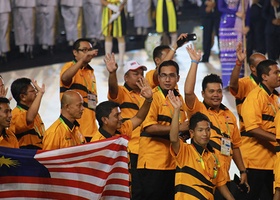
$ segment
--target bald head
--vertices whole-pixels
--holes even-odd
[[[255,74],[253,75],[257,76],[257,72],[256,68],[258,64],[262,61],[267,59],[264,54],[256,52],[252,54],[249,58],[249,64],[252,74]]]
[[[82,99],[83,101],[82,95],[81,97],[80,93],[77,92],[72,90],[66,90],[68,91],[64,92],[61,100],[61,108],[65,107],[68,104],[72,104],[73,102],[73,101],[77,100],[77,99],[81,101]]]
[[[69,90],[65,92],[64,93],[61,100],[61,114],[71,122],[73,123],[76,119],[80,119],[82,115],[84,109],[83,104],[83,99],[81,95],[77,92],[72,90]]]

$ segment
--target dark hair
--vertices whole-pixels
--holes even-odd
[[[20,101],[20,94],[26,94],[28,87],[31,83],[31,79],[27,78],[18,78],[20,79],[16,79],[11,85],[11,92],[13,97],[16,101],[18,104]]]
[[[197,125],[197,123],[202,121],[206,121],[210,123],[211,123],[208,117],[204,114],[200,112],[197,112],[191,116],[189,123],[189,128],[190,130],[194,130]]]
[[[222,80],[221,80],[220,76],[219,76],[216,74],[211,74],[206,76],[205,76],[202,82],[202,90],[205,91],[205,87],[206,89],[208,83],[219,83],[223,86]]]
[[[8,99],[5,97],[0,97],[0,104],[3,103],[8,103],[9,104],[10,103],[9,99]]]
[[[162,45],[155,47],[153,51],[153,59],[155,63],[155,58],[160,58],[162,55],[162,51],[166,49],[170,49],[171,48],[167,45]]]
[[[96,118],[98,122],[100,128],[101,127],[103,126],[102,117],[109,117],[110,114],[114,108],[119,107],[119,104],[115,102],[111,101],[103,101],[105,102],[101,102],[96,108]]]
[[[80,47],[80,43],[83,42],[87,42],[91,44],[91,41],[85,38],[81,38],[77,40],[76,40],[73,45],[72,49],[74,50],[78,50]]]
[[[270,66],[273,65],[277,65],[277,62],[273,60],[268,59],[268,60],[261,61],[257,66],[257,76],[260,81],[264,80],[262,79],[262,75],[264,74],[268,75],[270,70],[271,70]]]
[[[160,64],[158,70],[159,75],[161,71],[161,69],[162,67],[167,66],[174,66],[176,69],[177,75],[179,75],[179,65],[177,64],[178,63],[172,60],[167,60],[169,61],[165,61]]]

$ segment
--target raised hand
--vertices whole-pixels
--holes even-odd
[[[41,87],[38,85],[36,80],[32,80],[32,83],[35,88],[38,94],[39,93],[44,94],[45,92],[45,84],[42,84],[42,87]]]
[[[110,54],[106,54],[104,60],[104,61],[106,65],[106,67],[109,73],[115,72],[118,68],[118,65],[116,63],[114,53]]]
[[[90,51],[86,52],[82,59],[83,59],[83,62],[87,64],[87,63],[91,62],[92,59],[98,55],[98,49],[94,49],[92,50],[88,50]]]
[[[242,44],[240,41],[237,46],[236,51],[237,58],[240,63],[244,62],[244,61],[246,57],[246,48],[244,51],[242,48]]]
[[[182,105],[182,102],[178,96],[175,96],[173,91],[171,90],[169,90],[168,93],[168,97],[171,103],[175,110],[176,109],[180,109]]]
[[[191,45],[187,45],[187,46],[186,48],[188,52],[191,59],[192,60],[194,60],[198,62],[201,60],[202,53],[201,50],[196,51],[195,47],[194,47]]]
[[[147,80],[145,78],[141,77],[136,83],[136,84],[139,88],[141,91],[140,90],[141,97],[142,95],[145,99],[149,100],[152,99],[153,94],[152,89],[149,84]]]

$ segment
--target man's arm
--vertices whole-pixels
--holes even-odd
[[[149,84],[146,79],[142,78],[140,78],[136,83],[137,85],[141,90],[140,94],[145,98],[145,100],[143,104],[139,110],[133,118],[131,118],[132,123],[133,125],[133,129],[134,129],[140,125],[143,122],[147,115],[149,111],[153,98],[153,93],[151,88]]]
[[[254,129],[253,129],[247,132],[250,133],[256,138],[260,140],[264,140],[271,141],[275,142],[276,140],[276,135],[272,133],[266,131],[259,127]]]
[[[86,66],[92,59],[93,58],[98,54],[98,50],[97,49],[93,49],[95,50],[89,51],[78,61],[72,66],[64,72],[61,76],[61,80],[64,85],[69,86],[71,84],[73,76],[78,72],[78,70],[84,66]],[[75,49],[74,51],[76,51]]]
[[[247,179],[247,173],[245,172],[246,170],[245,166],[243,162],[242,155],[241,157],[241,152],[239,147],[235,148],[233,148],[233,159],[236,165],[240,172],[241,171],[246,173],[241,173],[241,175],[240,180],[241,180],[240,184],[244,184],[244,182],[247,186],[248,184],[248,193],[250,190]]]
[[[220,192],[225,199],[228,200],[234,200],[234,198],[232,194],[230,192],[227,186],[225,185],[217,187]]]
[[[239,85],[238,82],[240,73],[242,66],[243,63],[246,56],[246,50],[243,51],[242,48],[242,44],[240,41],[237,46],[236,51],[237,59],[235,67],[233,69],[231,74],[229,86],[231,91],[235,94],[239,93],[238,92]]]
[[[41,100],[45,91],[45,86],[43,83],[42,87],[39,87],[36,80],[35,82],[33,79],[32,83],[37,91],[37,94],[33,102],[27,111],[26,116],[26,121],[27,125],[33,123],[35,118],[38,113],[40,106]]]
[[[184,89],[185,97],[185,102],[186,104],[189,108],[193,108],[196,96],[194,92],[195,85],[196,81],[196,77],[198,64],[201,58],[201,51],[197,51],[197,53],[194,48],[190,45],[188,47],[187,45],[187,50],[192,61],[191,60],[191,65],[185,81]]]
[[[168,97],[174,109],[174,111],[171,124],[170,133],[170,140],[172,148],[175,154],[177,154],[179,151],[180,146],[179,133],[179,123],[180,109],[182,105],[182,103],[179,97],[176,97],[173,92],[174,91],[169,90]]]
[[[106,67],[109,73],[108,82],[108,91],[110,98],[115,99],[117,98],[118,94],[118,82],[116,72],[118,68],[117,64],[116,63],[114,53],[110,54],[107,54],[104,59],[104,61],[106,65]]]

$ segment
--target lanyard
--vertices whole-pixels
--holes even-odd
[[[202,156],[205,151],[205,149],[203,150],[202,155],[198,152],[194,145],[192,143],[192,146],[195,150],[199,156],[199,161],[198,161],[201,165],[204,171],[209,177],[210,179],[214,179],[216,178],[218,173],[218,169],[220,166],[220,164],[215,154],[211,152],[211,154],[213,157],[215,161],[214,160],[215,164],[215,165],[213,169],[213,175],[209,174],[206,170],[205,164],[203,159]]]

